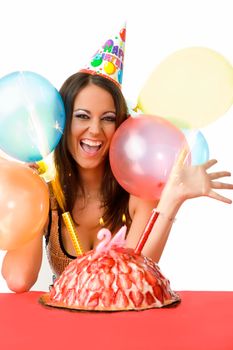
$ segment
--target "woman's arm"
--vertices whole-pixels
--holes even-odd
[[[163,195],[164,201],[163,210],[167,211],[167,215],[159,215],[158,219],[154,225],[151,233],[142,251],[142,254],[149,257],[156,262],[158,262],[161,256],[168,238],[174,219],[181,204],[173,202],[170,197],[166,200]],[[159,204],[155,202],[154,203],[131,196],[130,201],[130,213],[133,209],[133,214],[131,214],[132,219],[132,223],[127,236],[127,246],[134,249],[136,246],[144,229],[145,228],[150,217],[152,212],[152,209],[157,207],[158,212],[159,211],[160,203],[163,203],[162,199]]]
[[[161,213],[158,218],[144,247],[142,253],[147,256],[158,262],[161,256],[168,238],[173,223],[176,215],[179,209],[185,200],[202,196],[207,196],[211,198],[216,199],[229,204],[232,202],[229,198],[223,196],[215,192],[215,189],[233,189],[233,185],[224,183],[217,181],[213,181],[232,174],[226,171],[207,173],[207,170],[218,162],[215,160],[211,160],[200,166],[182,166],[178,164],[174,168],[164,189],[159,202],[157,205],[157,210]],[[153,202],[144,201],[138,198],[132,197],[129,204],[129,208],[132,219],[132,224],[129,231],[127,239],[127,245],[135,249],[137,243],[151,213]]]
[[[21,247],[17,249],[13,250],[7,252],[3,260],[2,267],[2,275],[4,279],[5,279],[9,289],[15,292],[19,293],[28,291],[36,282],[41,265],[42,259],[42,254],[43,244],[42,240],[43,234],[41,233],[32,240],[27,243]]]

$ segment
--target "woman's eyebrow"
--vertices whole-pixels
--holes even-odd
[[[90,113],[90,111],[86,109],[81,108],[77,108],[76,110],[75,108],[73,112],[82,111],[89,113]]]
[[[108,111],[106,111],[102,114],[113,113],[111,114],[116,114],[116,111],[110,110]]]
[[[88,110],[83,108],[78,108],[74,110],[73,113],[79,112],[82,111],[80,112],[85,112],[89,114],[92,113]],[[115,115],[116,115],[116,111],[110,110],[106,111],[105,111],[101,114],[104,115],[110,113],[114,114]]]

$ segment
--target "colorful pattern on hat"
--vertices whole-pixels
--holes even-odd
[[[80,70],[80,72],[85,72],[91,74],[95,74],[100,75],[111,80],[115,83],[121,88],[123,73],[123,68],[125,45],[126,29],[125,24],[120,31],[118,35],[115,35],[109,38],[104,44],[92,57],[90,62],[87,66]]]

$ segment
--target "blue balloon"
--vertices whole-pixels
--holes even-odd
[[[191,153],[192,165],[200,165],[206,162],[209,158],[209,149],[208,144],[203,134],[199,131],[198,130],[182,129],[182,131],[184,134],[189,145]]]
[[[52,152],[58,143],[62,135],[65,125],[65,111],[63,102],[59,93],[53,85],[46,79],[40,75],[29,71],[23,71],[21,72],[14,72],[1,78],[0,81],[0,148],[7,154],[16,159],[26,162],[34,162],[40,160]]]

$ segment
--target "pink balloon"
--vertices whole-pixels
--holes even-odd
[[[117,180],[124,189],[134,195],[146,199],[159,199],[162,191],[167,181],[172,168],[181,152],[184,148],[189,149],[184,134],[177,127],[167,120],[160,117],[149,115],[137,115],[139,116],[130,117],[118,128],[112,140],[110,150],[110,162],[113,173]],[[190,153],[185,162],[190,164]]]

